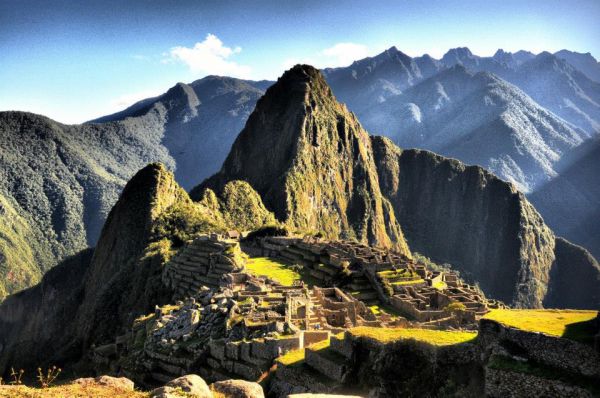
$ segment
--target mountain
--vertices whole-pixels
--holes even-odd
[[[81,125],[64,125],[42,116],[21,112],[0,112],[0,265],[0,298],[38,282],[43,273],[63,259],[89,246],[95,246],[106,217],[128,179],[148,163],[157,161],[176,171],[177,180],[186,188],[191,188],[218,169],[256,102],[270,82],[253,82],[224,77],[210,76],[187,85],[180,83],[161,96],[144,100],[121,112]]]
[[[320,72],[311,67],[298,65],[285,73],[258,102],[256,108],[233,145],[231,151],[219,172],[191,192],[192,198],[198,198],[206,187],[220,193],[227,182],[234,180],[246,180],[260,195],[267,208],[273,211],[277,218],[295,230],[319,232],[330,238],[352,238],[386,247],[395,246],[403,253],[410,255],[398,223],[388,203],[379,190],[369,137],[346,107],[337,102]]]
[[[543,52],[532,58],[530,54],[524,55],[522,52],[519,56],[507,53],[493,57],[479,57],[472,54],[468,48],[456,48],[448,51],[443,57],[441,62],[444,66],[449,67],[460,64],[474,71],[484,71],[493,73],[520,88],[535,101],[553,113],[586,132],[589,137],[594,136],[600,132],[600,83],[593,80],[564,60],[547,52]]]
[[[382,104],[375,105],[363,113],[361,120],[371,131],[384,134],[402,146],[424,148],[459,159],[467,163],[481,165],[508,181],[513,182],[526,192],[556,176],[555,165],[564,153],[568,152],[583,141],[584,132],[574,128],[540,106],[516,87],[488,72],[471,72],[461,65],[455,65],[412,87]]]
[[[118,113],[94,120],[93,123],[123,120],[142,116],[150,112],[158,112],[164,115],[159,126],[164,132],[164,137],[160,144],[165,147],[175,164],[175,173],[177,181],[186,189],[190,189],[204,179],[217,171],[238,133],[243,127],[257,100],[263,95],[264,91],[273,82],[265,81],[256,82],[217,76],[208,76],[189,84],[179,83],[159,97],[143,100]]]
[[[334,91],[336,96],[354,112],[360,116],[365,109],[371,107],[375,104],[384,102],[389,98],[397,95],[418,82],[433,75],[442,69],[442,65],[428,55],[416,58],[412,58],[400,51],[395,46],[376,56],[356,61],[348,67],[336,68],[326,68],[322,72],[328,83]]]
[[[0,230],[0,297],[36,283],[44,272],[64,258],[95,244],[107,214],[128,179],[137,169],[152,160],[161,160],[173,168],[174,163],[160,143],[162,132],[154,127],[159,116],[155,111],[137,119],[96,125],[67,126],[38,115],[19,112],[1,112],[0,117],[0,202],[2,204]]]
[[[129,332],[134,318],[154,311],[154,305],[167,304],[175,293],[161,282],[163,268],[173,253],[194,234],[211,232],[223,233],[229,229],[238,227],[236,214],[226,214],[227,203],[219,201],[210,190],[199,202],[193,203],[188,195],[176,182],[174,176],[164,165],[154,163],[143,168],[128,182],[110,213],[104,226],[96,248],[82,251],[66,259],[46,273],[39,284],[8,297],[0,306],[0,374],[10,367],[21,368],[81,361],[79,365],[80,371],[85,372],[91,368],[87,355],[89,348]],[[231,183],[228,189],[239,201],[238,206],[245,210],[244,223],[251,217],[258,221],[247,226],[253,230],[272,220],[272,215],[267,212],[256,193],[244,183]]]
[[[78,362],[80,372],[90,371],[91,348],[113,350],[115,338],[132,338],[132,321],[173,300],[174,290],[162,282],[164,266],[191,238],[203,233],[223,233],[230,229],[251,230],[281,223],[291,227],[394,247],[409,256],[407,241],[413,250],[442,262],[452,262],[454,267],[492,296],[519,307],[540,307],[544,302],[559,307],[597,308],[599,302],[598,263],[583,249],[556,237],[521,192],[483,169],[421,150],[402,150],[385,137],[370,137],[346,108],[337,102],[319,71],[307,65],[291,68],[266,92],[237,139],[221,170],[192,191],[193,201],[164,165],[153,163],[143,168],[128,182],[108,216],[96,248],[77,253],[46,273],[40,284],[6,298],[0,305],[0,373],[9,366],[22,367]],[[406,241],[402,234],[398,220],[406,229]]]
[[[600,265],[586,250],[556,237],[524,195],[511,184],[506,183],[487,171],[477,166],[467,166],[457,160],[445,158],[428,151],[418,150],[400,150],[388,138],[372,137],[382,193],[391,201],[398,218],[402,221],[403,231],[412,250],[426,255],[439,262],[452,264],[468,280],[478,284],[487,295],[521,307],[539,307],[548,302],[554,307],[595,308],[600,302]],[[578,283],[564,283],[563,268],[572,271],[568,278]],[[561,255],[563,246],[570,246],[571,255]]]
[[[600,160],[600,140],[596,139],[584,145],[563,161],[567,164],[557,177],[541,187],[530,195],[530,199],[542,213],[547,223],[561,235],[567,237],[572,241],[589,249],[596,257],[600,257],[600,226],[598,222],[600,218]]]
[[[600,82],[600,63],[589,53],[580,53],[567,50],[563,49],[553,54],[557,57],[564,60],[577,69],[582,72],[588,77],[596,82]]]
[[[310,66],[296,66],[287,72],[266,92],[235,143],[221,170],[192,191],[192,197],[198,198],[207,187],[219,194],[220,187],[232,180],[246,180],[261,196],[265,205],[281,221],[300,230],[321,231],[328,237],[355,235],[359,240],[381,245],[387,244],[391,230],[397,230],[395,219],[403,227],[409,248],[441,262],[451,263],[473,282],[478,282],[486,294],[517,306],[540,307],[554,282],[551,278],[552,270],[565,267],[555,255],[556,237],[526,198],[511,184],[504,182],[480,167],[472,166],[425,151],[403,151],[386,138],[370,138],[353,116],[333,97],[321,74]],[[592,278],[586,299],[577,302],[579,307],[595,306],[600,298],[597,281]],[[600,272],[597,262],[593,261],[581,266],[595,276]],[[386,220],[387,234],[373,229],[381,219]],[[569,290],[579,287],[560,287],[565,295],[570,295]],[[589,255],[581,248],[576,248],[584,257]]]

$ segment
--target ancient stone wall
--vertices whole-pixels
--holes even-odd
[[[589,346],[566,338],[561,338],[540,333],[529,332],[503,325],[495,321],[487,319],[480,319],[479,340],[486,351],[500,350],[509,354],[531,359],[535,362],[568,372],[596,378],[600,380],[600,354]]]

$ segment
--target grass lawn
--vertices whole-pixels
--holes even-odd
[[[246,270],[250,273],[256,276],[264,276],[276,281],[285,286],[293,286],[294,281],[301,280],[310,286],[314,286],[317,279],[315,279],[301,269],[299,270],[293,269],[292,266],[277,259],[265,257],[256,257],[252,258],[249,258],[246,263]]]
[[[551,309],[545,310],[494,309],[483,317],[483,318],[494,320],[505,325],[521,329],[526,331],[541,332],[549,335],[567,338],[585,343],[589,343],[593,342],[594,329],[593,324],[597,315],[597,311],[580,310],[555,310]]]
[[[21,386],[0,386],[0,397],[25,398],[61,398],[65,397],[74,398],[86,398],[90,397],[105,398],[136,398],[149,397],[149,393],[136,391],[127,391],[112,387],[106,386],[101,386],[96,384],[90,385],[69,384],[69,385],[56,386],[44,389]]]
[[[358,327],[350,329],[350,333],[355,336],[372,338],[383,343],[391,342],[406,339],[413,339],[434,345],[439,346],[458,344],[474,340],[477,336],[477,332],[459,331],[446,331],[410,328],[405,328],[391,329],[371,327]]]

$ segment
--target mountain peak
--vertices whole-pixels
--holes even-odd
[[[197,200],[207,187],[220,194],[228,181],[239,180],[247,181],[261,197],[266,207],[293,230],[318,231],[331,238],[352,238],[386,247],[394,246],[406,254],[410,254],[399,225],[389,205],[381,195],[371,152],[369,136],[351,112],[336,100],[320,71],[309,65],[297,65],[284,73],[259,101],[246,125],[234,143],[221,171],[192,191],[192,197]]]

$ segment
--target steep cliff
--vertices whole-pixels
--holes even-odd
[[[554,235],[533,207],[513,185],[505,182],[479,167],[465,165],[458,161],[445,158],[427,151],[413,150],[401,150],[388,139],[380,137],[373,137],[373,147],[382,191],[389,199],[403,224],[403,230],[412,249],[442,262],[452,263],[466,278],[478,283],[487,295],[521,307],[540,307],[547,292],[550,270],[555,257],[554,251],[555,241]]]
[[[259,193],[267,208],[273,211],[279,220],[298,230],[323,233],[326,237],[346,237],[383,246],[395,246],[406,254],[410,254],[399,225],[390,206],[380,193],[369,137],[354,116],[342,105],[337,102],[319,71],[309,66],[297,65],[282,76],[259,101],[255,110],[235,142],[220,172],[192,191],[192,197],[198,198],[205,188],[212,188],[220,195],[227,181],[245,180]]]
[[[600,309],[600,266],[595,258],[586,250],[562,238],[556,238],[556,258],[551,268],[550,275],[550,282],[547,295],[544,300],[544,306],[549,308],[558,307],[592,309]]]

